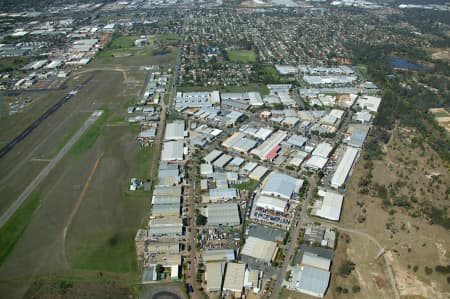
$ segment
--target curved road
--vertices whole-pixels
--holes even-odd
[[[355,234],[365,237],[375,244],[380,251],[374,259],[375,260],[382,256],[383,256],[386,266],[386,271],[388,275],[392,290],[395,299],[400,299],[400,295],[396,283],[392,267],[385,253],[385,250],[379,241],[369,234],[360,230],[339,226],[338,224],[321,219],[316,218],[312,219],[307,215],[307,211],[312,194],[316,184],[314,179],[309,178],[308,180],[309,186],[307,194],[302,206],[302,209],[300,215],[296,217],[298,223],[294,229],[294,234],[292,234],[291,239],[286,245],[288,251],[275,280],[275,285],[272,292],[269,296],[272,299],[278,298],[287,268],[295,252],[296,244],[291,242],[295,242],[298,238],[302,224],[302,222],[318,222],[324,225],[329,226],[348,233]]]

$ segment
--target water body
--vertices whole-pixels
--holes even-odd
[[[423,67],[417,64],[412,63],[405,59],[399,58],[391,58],[390,61],[390,65],[395,68],[413,70],[419,70],[423,69]]]

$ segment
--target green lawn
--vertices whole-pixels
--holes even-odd
[[[0,264],[2,264],[5,259],[12,251],[15,245],[22,235],[27,227],[33,213],[38,206],[40,202],[41,197],[39,193],[34,193],[25,201],[13,215],[10,219],[0,230]]]
[[[79,241],[78,246],[74,255],[71,259],[71,266],[76,269],[93,270],[115,272],[132,272],[136,271],[136,262],[134,238],[136,231],[123,231],[121,232],[105,232],[86,235],[84,238]]]
[[[232,185],[232,187],[240,190],[244,190],[253,191],[257,186],[259,182],[255,180],[251,179],[249,181],[238,184],[236,184]]]
[[[179,36],[175,34],[162,34],[160,35],[156,35],[154,38],[155,41],[163,46],[177,46],[179,42]]]
[[[227,52],[228,57],[232,62],[247,63],[255,62],[256,61],[256,57],[254,51],[252,50],[238,50],[236,51],[231,51]]]
[[[76,119],[75,123],[60,139],[56,147],[52,152],[51,156],[54,156],[60,151],[82,126],[85,122],[87,118],[87,117],[82,116],[84,117],[80,117]]]
[[[152,145],[151,147],[145,148],[139,148],[135,156],[135,164],[136,170],[135,168],[136,177],[143,180],[151,179],[150,176],[150,167],[154,154],[154,148]]]
[[[106,49],[115,49],[126,48],[130,48],[134,46],[134,41],[140,37],[137,36],[120,36],[115,38],[107,45]]]

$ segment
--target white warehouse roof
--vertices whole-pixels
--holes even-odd
[[[164,143],[163,149],[161,155],[161,161],[182,161],[184,158],[184,145],[182,141],[169,141]]]
[[[238,292],[242,292],[244,281],[244,277],[246,266],[245,264],[232,263],[228,263],[227,266],[226,273],[223,286],[223,290],[225,291]]]
[[[217,150],[213,150],[213,151],[208,154],[208,155],[204,157],[204,159],[206,162],[207,163],[211,163],[217,159],[218,157],[222,155],[222,152]]]
[[[185,126],[184,121],[180,120],[176,121],[172,122],[174,123],[168,123],[166,127],[165,136],[165,140],[179,140],[184,139],[185,135],[185,130],[184,132]]]
[[[202,252],[202,258],[205,263],[221,261],[226,261],[226,262],[230,261],[235,260],[235,254],[233,249],[215,249],[211,250],[207,250]]]
[[[263,176],[267,173],[268,170],[269,169],[263,166],[258,166],[249,174],[249,178],[252,179],[259,181],[261,180]]]
[[[246,241],[241,253],[243,255],[249,256],[253,258],[267,262],[271,262],[274,258],[275,254],[277,250],[277,244],[274,242],[265,240],[250,236]]]
[[[207,283],[207,288],[209,292],[217,292],[221,290],[222,283],[225,265],[225,263],[221,262],[215,262],[213,263],[207,263],[206,266],[205,279]]]
[[[349,173],[358,154],[358,150],[355,148],[351,147],[347,147],[347,148],[331,180],[331,186],[336,189],[341,187],[345,182]]]
[[[342,207],[343,199],[343,195],[336,193],[328,191],[327,191],[322,194],[321,195],[319,191],[319,195],[323,196],[323,199],[321,207],[315,213],[315,215],[324,218],[335,221],[339,221]]]
[[[301,261],[301,265],[306,265],[328,271],[330,268],[331,264],[331,260],[328,258],[309,252],[305,251],[303,254],[302,260]]]
[[[317,156],[313,156],[308,160],[306,161],[305,166],[305,167],[314,169],[318,170],[323,168],[327,162],[328,160],[328,159],[323,157]]]
[[[330,278],[330,272],[319,269],[312,267],[306,266],[302,266],[297,278],[296,278],[298,282],[297,287],[298,291],[317,297],[324,297],[326,291],[328,287]]]
[[[315,149],[312,154],[312,155],[321,157],[326,158],[327,158],[331,151],[333,147],[328,143],[320,143]]]
[[[283,212],[286,206],[287,202],[287,201],[278,198],[260,195],[256,200],[254,204],[256,206],[254,207],[259,207],[264,209],[273,210],[280,212]]]

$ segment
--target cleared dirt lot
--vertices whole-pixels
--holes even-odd
[[[447,275],[434,271],[437,265],[448,265],[450,261],[448,230],[437,223],[448,216],[448,201],[450,180],[448,167],[429,146],[420,142],[413,131],[397,128],[393,132],[390,142],[384,147],[385,155],[382,161],[373,161],[372,177],[368,192],[364,192],[363,181],[368,176],[367,163],[361,159],[356,167],[344,203],[342,224],[365,231],[377,239],[387,250],[386,254],[394,272],[397,287],[402,297],[427,298],[448,298],[450,294],[450,285],[447,281]],[[364,248],[364,240],[352,239],[351,245],[354,249],[349,257],[358,265],[357,261],[365,251],[357,248]],[[361,284],[372,279],[369,271],[359,273],[358,278]],[[432,206],[436,208],[437,213],[445,213],[438,218],[425,209]],[[389,290],[389,284],[380,285],[380,289]]]

